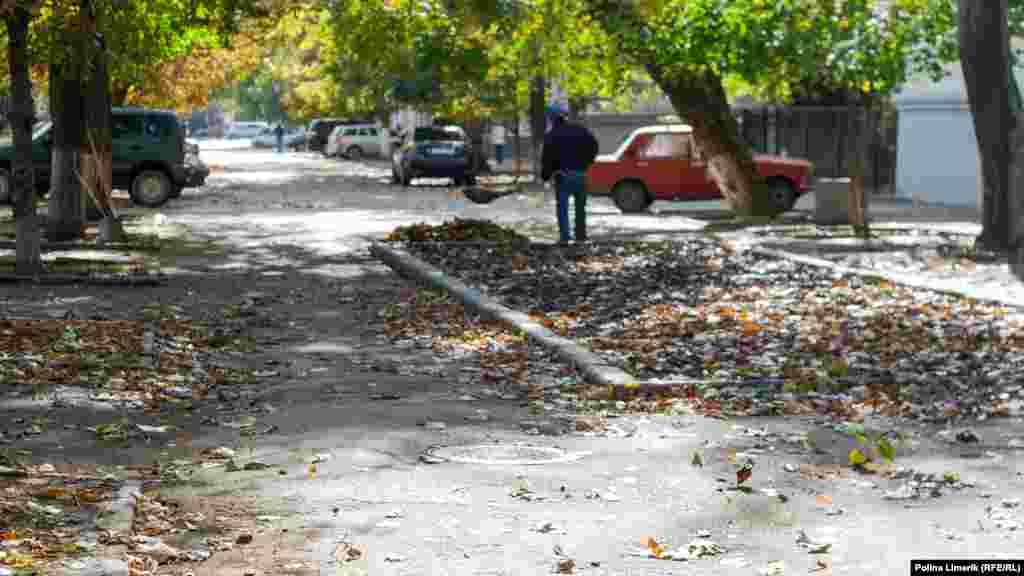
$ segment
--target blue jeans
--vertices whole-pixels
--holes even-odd
[[[586,197],[585,182],[585,173],[580,171],[560,171],[554,176],[555,180],[557,214],[560,242],[567,242],[573,238],[578,241],[586,241],[585,208]],[[575,235],[571,227],[568,208],[570,193],[574,199],[575,209]]]
[[[504,150],[505,144],[495,144],[495,159],[497,164],[503,163],[504,155]]]

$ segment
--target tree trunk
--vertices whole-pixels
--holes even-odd
[[[749,146],[741,138],[738,124],[731,111],[720,76],[713,74],[668,77],[655,68],[648,67],[648,71],[656,83],[668,97],[678,115],[692,127],[695,140],[706,161],[709,174],[721,191],[727,206],[741,217],[758,216],[776,216],[779,210],[772,205],[765,181],[759,174]]]
[[[976,241],[981,248],[1002,251],[1011,247],[1009,187],[1010,143],[1009,137],[1014,122],[1009,107],[1009,43],[1007,25],[1007,0],[990,0],[983,2],[972,0],[959,0],[959,20],[960,58],[978,145],[982,161],[983,198],[982,215],[982,233]]]
[[[40,251],[40,228],[36,210],[36,200],[31,137],[34,111],[29,68],[28,40],[30,13],[23,7],[17,4],[6,16],[8,40],[8,57],[12,96],[9,117],[13,131],[14,154],[10,179],[11,195],[14,202],[14,214],[16,222],[16,247],[15,268],[17,274],[38,275],[43,269]]]
[[[849,223],[865,238],[870,238],[867,216],[867,202],[865,192],[865,177],[866,167],[869,161],[868,153],[872,139],[873,129],[871,121],[871,112],[869,108],[851,107],[851,124],[853,137],[850,139],[852,144],[849,149],[849,174],[850,180],[848,209],[849,213]]]
[[[546,92],[546,79],[542,76],[535,76],[532,82],[530,97],[530,123],[532,146],[531,146],[534,176],[539,183],[541,171],[541,150],[546,128],[545,102]]]
[[[83,29],[89,32],[88,37],[94,41],[92,48],[93,64],[83,90],[84,126],[85,136],[83,146],[80,151],[81,181],[90,199],[89,207],[97,210],[97,216],[103,219],[101,242],[117,241],[121,235],[121,228],[111,203],[112,173],[111,97],[107,61],[107,54],[102,36],[96,35],[96,23],[90,12],[83,7]]]
[[[479,174],[489,172],[489,168],[486,163],[486,156],[484,136],[484,122],[478,117],[471,117],[466,119],[465,125],[471,145],[471,162],[474,173]]]
[[[68,58],[61,65],[51,64],[50,89],[51,113],[54,120],[51,166],[51,192],[48,206],[47,235],[50,241],[67,241],[81,238],[85,219],[80,178],[79,151],[82,146],[82,100],[80,76],[76,66]]]

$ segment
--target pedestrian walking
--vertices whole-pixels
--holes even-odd
[[[505,139],[506,138],[505,127],[501,123],[497,123],[493,126],[492,133],[492,140],[495,152],[495,160],[496,164],[501,165],[504,159]]]
[[[279,154],[283,152],[283,143],[284,129],[282,124],[278,123],[276,126],[274,131],[276,139],[276,149]]]
[[[557,214],[560,242],[564,244],[573,239],[580,243],[586,241],[586,185],[585,172],[594,161],[598,152],[598,143],[594,135],[584,126],[569,121],[565,109],[552,106],[549,110],[552,128],[545,137],[543,145],[541,178],[545,182],[553,178],[556,195]],[[570,228],[568,204],[571,196],[575,206],[575,235]]]

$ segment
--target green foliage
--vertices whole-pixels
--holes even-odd
[[[873,96],[888,94],[902,86],[912,74],[921,72],[935,79],[942,77],[942,65],[956,58],[955,14],[950,0],[893,0],[887,6],[876,0],[668,0],[642,2],[635,9],[623,3],[605,0],[588,1],[591,11],[616,39],[624,52],[645,67],[658,69],[666,78],[728,77],[733,87],[783,100],[791,96],[793,86],[821,84],[831,89],[851,90]]]
[[[467,0],[443,2],[439,0],[360,0],[336,4],[331,11],[331,27],[338,58],[329,71],[346,90],[349,107],[408,105],[462,118],[487,114],[512,115],[527,106],[530,77],[539,73],[555,79],[572,97],[614,96],[631,78],[631,70],[600,27],[595,25],[583,12],[584,3],[579,0],[536,0],[532,2]]]

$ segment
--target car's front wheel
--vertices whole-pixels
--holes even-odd
[[[167,175],[162,170],[142,170],[136,175],[131,184],[131,197],[134,203],[151,208],[162,206],[171,197],[173,185]]]
[[[0,168],[0,205],[11,204],[12,200],[10,178],[10,172],[5,168]]]
[[[617,184],[612,191],[612,198],[616,206],[624,213],[640,213],[646,211],[652,202],[645,187],[641,183],[634,181],[625,181]]]
[[[171,192],[168,198],[177,198],[181,197],[184,189],[180,186],[175,185],[171,187]]]
[[[349,159],[353,161],[358,161],[362,159],[363,153],[360,147],[356,146],[350,146],[346,151],[346,155]]]
[[[781,212],[791,211],[796,202],[796,193],[791,183],[787,180],[783,178],[774,178],[768,181],[768,192],[773,206]]]

